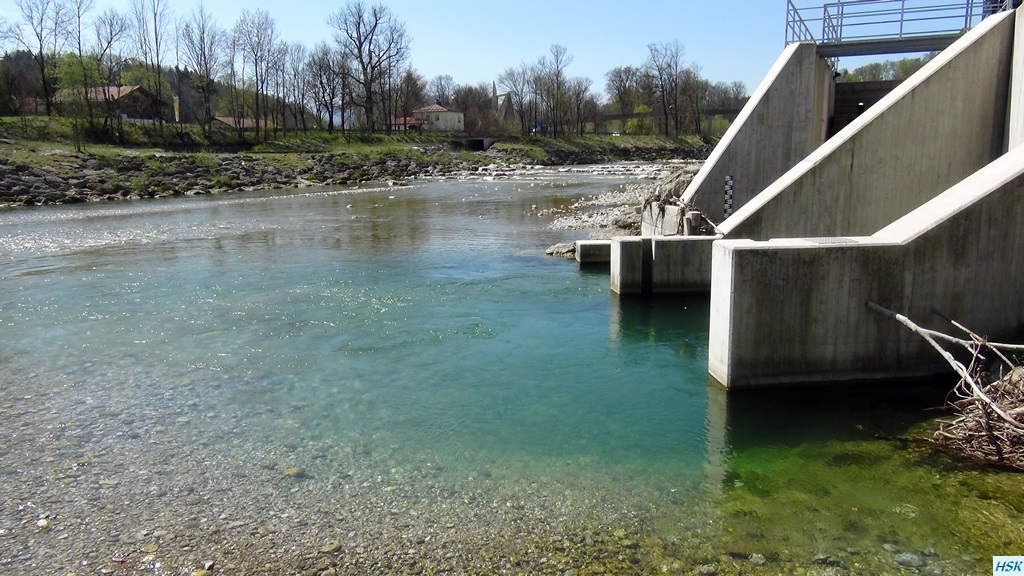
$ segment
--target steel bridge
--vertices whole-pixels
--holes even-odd
[[[918,52],[941,51],[987,16],[1017,7],[1022,0],[974,0],[957,2],[928,0],[843,0],[797,8],[792,0],[787,0],[786,43],[811,42],[818,44],[818,54],[825,58]]]

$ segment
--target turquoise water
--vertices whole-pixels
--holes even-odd
[[[905,445],[877,439],[879,433],[898,436],[929,416],[920,409],[941,402],[941,395],[870,399],[865,396],[727,397],[707,380],[707,299],[620,300],[609,293],[607,275],[542,255],[546,246],[581,234],[548,230],[538,212],[620,185],[615,178],[546,176],[520,180],[428,183],[402,189],[298,190],[153,202],[0,212],[0,361],[5,366],[0,395],[13,427],[30,418],[83,422],[105,413],[118,422],[111,452],[136,455],[138,439],[156,446],[199,445],[230,461],[250,459],[253,446],[288,446],[315,480],[333,482],[332,453],[364,455],[384,468],[431,466],[454,478],[494,474],[520,485],[555,476],[559,486],[597,485],[643,510],[638,533],[685,545],[650,551],[650,565],[678,569],[725,552],[760,553],[780,562],[807,563],[815,553],[867,555],[893,541],[913,550],[933,549],[950,572],[984,564],[985,554],[1024,552],[992,549],[1006,541],[965,543],[962,534],[941,527],[950,517],[920,513],[940,503],[973,501],[975,491],[931,482],[939,470],[995,484],[1005,523],[1020,523],[1022,509],[1004,476],[954,467]],[[86,446],[44,448],[62,457],[81,458]],[[868,565],[897,569],[881,550]],[[100,425],[82,424],[82,434],[99,434]],[[170,448],[164,459],[187,458]]]
[[[676,325],[644,318],[613,333],[607,276],[579,272],[574,264],[542,255],[547,244],[573,235],[543,231],[546,221],[531,214],[533,204],[556,205],[563,197],[595,193],[610,184],[601,180],[568,186],[541,185],[539,195],[522,194],[518,184],[434,184],[411,189],[343,194],[293,193],[222,199],[8,213],[8,248],[2,311],[15,357],[46,358],[52,371],[73,371],[83,364],[130,364],[161,379],[211,379],[225,382],[225,399],[243,414],[257,406],[307,402],[316,437],[387,433],[395,442],[461,446],[467,451],[520,457],[587,455],[612,464],[641,460],[677,461],[685,468],[700,458],[703,433],[706,317],[697,313]]]

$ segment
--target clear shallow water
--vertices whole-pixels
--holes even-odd
[[[699,443],[703,433],[703,343],[680,359],[672,333],[698,340],[707,320],[697,314],[681,326],[666,326],[659,342],[625,333],[610,338],[608,278],[599,274],[584,275],[563,261],[542,256],[544,247],[567,234],[545,232],[531,205],[549,205],[568,191],[544,186],[541,194],[508,198],[515,184],[434,184],[410,189],[344,194],[286,194],[79,210],[5,214],[22,228],[7,227],[3,312],[17,356],[61,356],[53,370],[70,371],[83,364],[130,363],[170,379],[186,375],[228,380],[241,413],[258,404],[308,403],[319,435],[388,433],[400,442],[462,443],[475,450],[523,455],[582,454],[615,462],[700,455],[684,444]],[[567,193],[595,193],[608,183],[597,181]],[[266,391],[257,398],[246,392],[252,386]],[[633,449],[637,438],[644,440],[644,450]],[[699,386],[678,385],[693,377]]]
[[[618,179],[553,176],[513,181],[433,183],[395,190],[304,190],[116,205],[94,205],[0,213],[0,317],[3,406],[21,427],[43,419],[80,423],[73,437],[91,439],[112,428],[84,423],[91,417],[117,421],[109,453],[138,455],[138,441],[167,446],[200,445],[224,460],[251,460],[252,445],[288,447],[316,481],[328,482],[358,472],[331,467],[333,449],[384,459],[389,466],[443,470],[451,479],[495,475],[522,486],[553,475],[562,486],[588,485],[641,509],[637,531],[679,546],[650,546],[650,566],[671,568],[729,552],[765,554],[775,562],[808,563],[814,554],[842,555],[844,564],[896,569],[882,544],[918,551],[933,549],[950,574],[984,564],[986,554],[1012,554],[1024,508],[1012,476],[965,469],[875,434],[899,435],[926,418],[920,408],[941,402],[941,395],[870,399],[873,395],[728,396],[707,382],[707,299],[620,300],[609,293],[607,277],[543,255],[545,246],[580,235],[546,230],[536,212],[614,187]],[[998,518],[984,517],[966,520],[982,499],[998,504]],[[963,534],[986,522],[1001,535],[972,541]],[[84,443],[52,447],[58,458],[81,458]],[[0,469],[17,468],[8,450]],[[942,472],[961,485],[933,480]],[[189,458],[171,450],[164,459]]]

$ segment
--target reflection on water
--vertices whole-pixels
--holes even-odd
[[[688,567],[711,562],[737,563],[734,571],[769,574],[805,570],[816,555],[826,555],[855,573],[894,573],[894,549],[917,552],[948,574],[976,570],[988,554],[1013,553],[1014,542],[1023,542],[1024,499],[1016,476],[958,466],[907,439],[944,395],[870,389],[728,394],[707,380],[708,298],[621,299],[609,293],[607,274],[543,256],[544,247],[579,235],[547,230],[534,209],[561,206],[615,184],[596,180],[433,183],[396,190],[320,190],[0,213],[0,333],[4,341],[0,395],[3,406],[41,405],[7,420],[14,430],[51,417],[91,431],[96,406],[116,413],[145,445],[144,458],[175,460],[184,446],[214,450],[226,462],[248,463],[252,455],[288,447],[290,458],[306,455],[309,474],[327,490],[346,475],[385,474],[390,470],[424,470],[453,486],[486,473],[511,491],[541,483],[556,495],[584,486],[604,493],[642,520],[645,567],[685,573]],[[81,457],[82,447],[65,448],[54,435],[53,457]],[[113,442],[126,459],[140,444]],[[756,553],[770,562],[763,568],[745,561]],[[603,508],[593,513],[597,526],[609,521]]]

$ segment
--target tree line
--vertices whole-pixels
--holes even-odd
[[[839,82],[895,81],[901,81],[911,76],[936,56],[939,52],[933,52],[920,57],[903,58],[898,60],[889,60],[869,63],[858,67],[851,71],[845,68],[839,70]]]
[[[607,73],[604,94],[597,92],[591,79],[569,75],[573,58],[566,47],[556,44],[535,62],[507,68],[492,83],[456,84],[449,74],[426,79],[411,66],[411,42],[403,23],[384,5],[351,0],[326,18],[333,37],[311,46],[283,40],[274,19],[265,11],[244,9],[230,28],[222,26],[201,3],[186,16],[174,16],[168,0],[130,0],[127,9],[97,11],[93,0],[15,0],[21,16],[17,21],[0,21],[0,40],[9,50],[0,63],[0,114],[25,113],[25,101],[37,103],[44,115],[61,114],[82,122],[87,130],[113,133],[119,120],[112,112],[118,93],[107,87],[142,86],[160,103],[174,102],[182,122],[198,123],[209,139],[216,119],[227,117],[241,137],[245,129],[263,139],[280,130],[306,130],[388,132],[401,129],[414,110],[432,102],[464,113],[466,132],[498,134],[505,131],[560,136],[598,130],[601,117],[616,116],[617,129],[641,133],[656,131],[674,136],[701,132],[701,116],[706,109],[739,107],[747,93],[742,83],[714,84],[702,78],[698,65],[685,65],[679,41],[651,44],[647,61],[638,66],[618,66]],[[159,103],[151,116],[160,126],[174,116]]]

